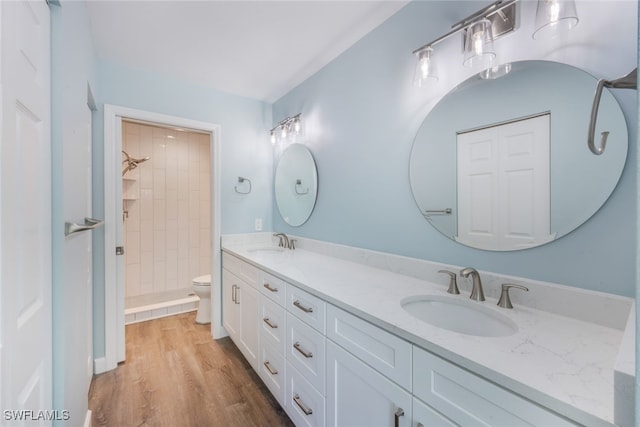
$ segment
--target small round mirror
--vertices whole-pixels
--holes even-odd
[[[291,144],[283,153],[276,168],[275,179],[275,194],[277,206],[284,221],[290,226],[300,226],[306,222],[314,209],[317,193],[317,171],[315,162],[311,153],[306,146],[299,144]]]

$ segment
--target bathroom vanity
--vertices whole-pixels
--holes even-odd
[[[633,414],[632,379],[627,375],[633,362],[633,334],[625,333],[633,307],[632,299],[545,283],[481,272],[487,298],[484,302],[470,300],[466,280],[459,279],[461,295],[447,294],[448,276],[438,273],[442,268],[457,272],[462,268],[299,238],[295,250],[279,248],[270,234],[224,236],[223,240],[222,276],[223,325],[234,342],[297,426],[445,426],[464,425],[611,426],[614,422],[624,425]],[[483,329],[456,332],[420,319],[402,307],[412,300],[427,298],[464,307],[477,303],[484,314],[511,327],[497,336],[485,336]],[[515,283],[528,286],[530,293],[512,293],[513,310],[495,306],[501,282]]]

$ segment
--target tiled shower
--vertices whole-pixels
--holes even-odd
[[[211,241],[210,134],[181,130],[142,123],[123,121],[123,151],[134,158],[151,157],[123,175],[123,213],[125,240],[125,314],[126,324],[197,309],[198,298],[192,292],[191,281],[194,277],[211,273]]]

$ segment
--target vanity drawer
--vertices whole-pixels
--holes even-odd
[[[325,397],[320,393],[298,372],[294,366],[287,361],[287,365],[286,376],[287,380],[286,389],[286,403],[285,410],[291,419],[297,427],[325,427]]]
[[[375,369],[407,390],[411,390],[412,345],[405,341],[365,321],[330,304],[327,304],[327,337]]]
[[[263,272],[261,282],[260,291],[270,299],[284,307],[286,303],[286,290],[287,282],[268,273]]]
[[[326,303],[321,299],[292,285],[287,284],[287,310],[323,334],[325,333],[325,329]]]
[[[236,257],[225,252],[223,252],[222,261],[223,268],[226,269],[245,281],[253,287],[257,289],[261,274],[259,269],[248,263]]]
[[[278,349],[281,354],[284,354],[286,341],[286,326],[285,328],[286,313],[285,309],[263,296],[261,299],[261,315],[260,320],[261,336],[262,342],[269,341],[274,348]]]
[[[271,392],[282,407],[285,407],[286,402],[285,395],[286,378],[285,371],[285,360],[284,355],[269,344],[263,342],[261,348],[260,357],[259,374]]]
[[[326,362],[325,348],[326,342],[325,337],[309,326],[288,312],[286,323],[287,328],[286,351],[286,359],[290,363],[317,389],[323,394],[325,390],[325,360]]]
[[[549,426],[560,427],[578,425],[524,398],[490,382],[422,349],[414,346],[413,351],[413,394],[457,424],[467,426],[484,426],[488,425],[501,426]]]

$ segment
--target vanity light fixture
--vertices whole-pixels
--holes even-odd
[[[535,30],[532,36],[535,39],[547,38],[556,36],[561,31],[568,30],[576,26],[579,21],[576,9],[575,0],[538,0],[535,21]]]
[[[459,32],[463,35],[464,66],[478,69],[481,79],[494,79],[502,76],[510,72],[511,64],[499,64],[492,44],[495,40],[516,30],[518,19],[518,0],[498,0],[488,6],[476,12],[452,26],[449,32],[413,51],[417,58],[417,65],[413,83],[418,87],[424,87],[428,81],[437,80],[434,58],[437,56],[434,51],[434,46]],[[578,23],[578,19],[574,0],[538,0],[535,26],[534,39],[540,38],[547,34],[554,34],[558,30],[573,28]]]
[[[270,130],[270,140],[272,144],[274,144],[280,141],[285,141],[288,139],[294,139],[301,135],[303,130],[301,117],[301,113],[299,113],[291,117],[288,117],[280,121],[277,126],[276,126]]]
[[[517,6],[516,0],[499,0],[484,8],[453,25],[449,32],[413,51],[418,60],[414,82],[416,86],[421,87],[430,79],[437,79],[434,62],[434,49],[435,45],[458,33],[462,33],[464,54],[463,66],[475,68],[481,71],[493,66],[497,63],[496,54],[493,48],[493,41],[515,30],[516,26]]]

